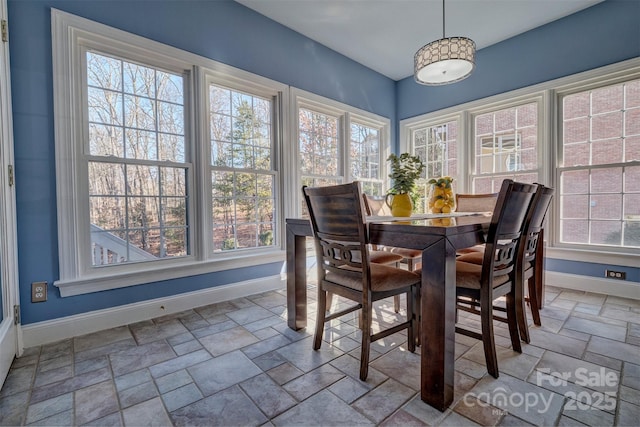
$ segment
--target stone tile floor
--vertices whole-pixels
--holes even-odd
[[[635,426],[640,418],[640,301],[548,287],[541,327],[531,327],[531,344],[525,344],[522,355],[511,351],[506,327],[495,324],[500,373],[498,380],[487,375],[481,342],[456,334],[455,399],[451,408],[442,413],[421,402],[419,395],[419,349],[414,355],[406,350],[406,335],[396,334],[373,344],[368,381],[359,381],[359,334],[354,317],[334,321],[325,331],[325,341],[320,351],[312,351],[312,327],[296,332],[286,327],[286,291],[276,291],[220,303],[26,350],[15,362],[0,392],[0,425],[63,425],[141,426],[200,425],[211,426],[312,425],[455,426],[490,425]],[[390,300],[381,302],[376,309],[376,321],[388,323],[398,320]],[[460,322],[478,327],[478,317],[461,312]],[[315,311],[315,287],[309,286],[309,314]]]

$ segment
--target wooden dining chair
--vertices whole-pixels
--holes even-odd
[[[543,244],[539,238],[544,227],[545,220],[554,194],[554,190],[539,183],[536,193],[525,218],[523,244],[520,245],[517,261],[516,284],[515,288],[517,317],[521,340],[530,344],[530,338],[526,313],[524,290],[527,283],[528,297],[533,319],[535,325],[541,326],[541,321],[539,311],[538,291],[541,286],[541,280],[543,260],[537,258],[538,244]],[[482,265],[484,255],[481,251],[460,256],[458,260]],[[494,307],[494,309],[503,311],[503,307]]]
[[[422,251],[413,249],[394,247],[386,247],[382,250],[386,250],[398,257],[400,261],[406,263],[408,271],[415,271],[421,260],[422,255]],[[385,202],[385,198],[373,196],[363,193],[363,200],[366,213],[369,216],[392,216],[390,208]],[[397,314],[400,309],[400,299],[397,295],[394,299],[394,310]],[[373,263],[378,261],[372,260]]]
[[[516,264],[519,246],[523,240],[524,221],[538,186],[516,182],[508,179],[503,182],[489,227],[482,265],[456,260],[456,293],[457,309],[479,314],[481,319],[481,333],[463,328],[460,324],[456,324],[456,332],[482,340],[488,373],[497,379],[499,375],[493,328],[494,315],[493,310],[494,299],[506,295],[506,319],[496,319],[507,321],[513,351],[522,352],[517,323],[515,286],[517,278]]]
[[[360,367],[360,379],[364,381],[367,377],[370,348],[371,343],[394,333],[407,329],[409,352],[415,352],[415,341],[414,330],[416,319],[413,312],[414,299],[421,282],[420,275],[406,270],[386,265],[371,263],[369,255],[369,238],[364,216],[360,186],[358,181],[347,184],[317,188],[303,187],[303,192],[310,216],[316,252],[318,281],[317,316],[313,347],[316,351],[321,346],[325,322],[362,308],[362,337]],[[373,333],[372,324],[373,302],[400,294],[406,294],[407,306],[407,316],[404,322]],[[333,313],[327,313],[325,309],[327,293],[335,294],[355,302],[354,305]]]
[[[521,339],[529,344],[530,340],[526,316],[524,290],[526,282],[528,289],[528,297],[534,325],[541,326],[541,321],[539,311],[540,304],[538,290],[542,287],[543,259],[538,258],[538,245],[543,245],[541,237],[547,215],[554,193],[554,189],[539,184],[535,202],[525,221],[524,242],[521,246],[518,256],[518,265],[517,280],[521,282],[515,287],[521,292],[517,297],[516,306]]]
[[[383,264],[398,267],[403,260],[403,255],[397,254],[376,245],[369,244],[370,252],[369,250],[370,262],[378,264]],[[394,296],[394,309],[395,313],[399,313],[400,309],[400,296]],[[333,294],[327,295],[326,309],[329,310],[332,304],[333,298]],[[365,211],[367,211],[365,202]],[[389,207],[389,216],[391,215]]]
[[[498,197],[498,193],[480,193],[474,194],[460,193],[456,193],[456,212],[493,212]],[[479,252],[483,251],[485,245],[477,245],[469,248],[464,248],[457,250],[457,254],[460,255],[468,253]]]
[[[496,204],[499,193],[479,193],[475,194],[457,193],[456,196],[456,212],[493,212]]]

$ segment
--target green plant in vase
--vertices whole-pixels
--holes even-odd
[[[413,209],[413,206],[410,194],[414,188],[416,182],[420,177],[426,166],[418,156],[411,155],[408,153],[403,153],[398,156],[392,153],[387,159],[390,163],[390,168],[391,172],[389,176],[393,181],[386,198],[386,203],[391,209],[393,215],[396,216],[406,217],[410,216]]]

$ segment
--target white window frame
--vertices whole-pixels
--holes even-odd
[[[54,114],[59,266],[60,277],[55,283],[63,297],[160,281],[194,275],[284,261],[283,216],[277,217],[277,246],[230,253],[223,256],[209,256],[212,242],[206,232],[211,222],[211,182],[207,179],[209,167],[204,167],[209,158],[202,149],[209,141],[208,121],[205,92],[207,79],[214,79],[264,93],[267,87],[279,100],[274,109],[278,110],[277,151],[288,151],[282,146],[285,136],[283,122],[288,110],[288,86],[217,62],[212,60],[52,8],[51,16],[54,88]],[[84,103],[78,98],[84,91],[82,73],[86,73],[83,55],[85,47],[90,47],[101,53],[111,54],[133,62],[156,64],[160,68],[186,75],[188,84],[185,91],[185,136],[191,142],[185,142],[185,160],[193,159],[188,181],[189,189],[189,212],[190,254],[184,257],[95,268],[89,268],[83,248],[88,248],[89,237],[87,166],[83,161]],[[279,188],[276,210],[282,212],[282,193]],[[275,170],[281,170],[280,155],[275,155]],[[284,178],[279,176],[275,185],[281,188]]]
[[[343,184],[354,180],[350,172],[350,153],[349,147],[351,122],[379,129],[380,141],[380,177],[385,192],[388,186],[388,174],[387,157],[391,154],[390,141],[390,119],[296,88],[290,88],[292,118],[290,128],[290,132],[293,148],[284,153],[285,162],[295,173],[295,178],[285,183],[284,189],[289,196],[287,200],[287,216],[298,217],[302,214],[301,207],[303,202],[301,188],[301,182],[302,174],[300,170],[299,137],[299,108],[305,108],[323,114],[338,117],[338,141],[340,157],[338,164],[338,178]]]
[[[465,143],[469,130],[466,123],[468,114],[463,111],[457,111],[452,109],[442,114],[431,114],[419,116],[411,119],[407,119],[400,122],[400,153],[407,152],[413,154],[415,153],[414,138],[415,132],[452,122],[456,122],[458,130],[458,135],[456,140],[457,154],[457,165],[458,173],[453,176],[457,192],[466,192],[467,185],[466,181],[468,157],[469,153]]]
[[[508,107],[509,105],[522,104],[527,99],[539,98],[538,143],[539,176],[540,182],[555,188],[559,188],[559,177],[557,170],[560,146],[558,109],[556,105],[559,94],[571,91],[579,91],[589,87],[606,85],[640,76],[640,58],[635,58],[611,65],[481,99],[419,116],[401,120],[399,126],[400,139],[399,144],[401,151],[410,151],[411,131],[421,126],[443,122],[459,115],[464,127],[460,127],[459,143],[460,157],[466,166],[459,165],[459,171],[466,170],[466,176],[460,178],[457,192],[471,192],[470,177],[473,170],[473,124],[471,115],[483,111]],[[637,267],[640,257],[640,251],[613,250],[594,246],[587,248],[559,243],[555,237],[559,224],[559,203],[553,201],[546,236],[548,240],[547,257],[556,259]]]
[[[227,88],[232,90],[272,99],[272,156],[271,160],[272,166],[270,174],[274,176],[275,189],[275,212],[274,248],[284,249],[282,224],[284,224],[281,184],[283,179],[280,172],[280,161],[283,136],[283,110],[289,110],[285,104],[288,98],[282,94],[289,89],[284,85],[267,84],[256,79],[249,80],[229,75],[228,72],[205,69],[202,71],[204,104],[202,108],[207,119],[210,114],[209,92],[208,88],[211,84]],[[241,256],[259,256],[270,248],[256,248],[217,252],[213,253],[213,239],[211,211],[212,201],[212,194],[210,185],[201,187],[208,189],[206,193],[201,196],[207,207],[207,223],[203,224],[202,233],[203,240],[202,247],[203,254],[214,259],[232,259]],[[206,179],[210,184],[210,176],[212,168],[210,161],[211,153],[209,121],[205,119],[202,124],[202,143],[197,146],[201,151],[197,154]]]
[[[469,129],[468,154],[468,166],[467,187],[469,192],[473,192],[473,177],[499,177],[503,176],[508,179],[511,175],[518,175],[518,173],[527,174],[537,173],[538,177],[537,182],[549,182],[547,177],[548,172],[543,161],[545,154],[548,149],[544,144],[545,131],[550,127],[549,122],[545,118],[550,115],[546,113],[545,102],[545,98],[550,95],[543,91],[535,91],[529,94],[518,96],[514,98],[497,99],[493,102],[486,105],[482,105],[466,109],[469,114],[467,125]],[[483,174],[476,174],[475,135],[475,119],[477,116],[511,108],[515,108],[528,104],[535,104],[537,107],[538,121],[537,128],[537,160],[538,168],[519,171],[499,172],[495,172]]]
[[[640,79],[640,61],[638,66],[632,67],[625,72],[604,74],[594,73],[592,78],[558,87],[554,92],[557,105],[557,129],[556,148],[557,167],[554,172],[554,179],[559,189],[562,171],[571,170],[594,170],[606,168],[621,168],[631,166],[640,166],[640,161],[620,162],[601,164],[567,167],[563,166],[562,121],[562,111],[560,104],[565,96],[573,94],[619,84],[627,81]],[[616,253],[623,259],[634,256],[640,259],[640,248],[636,249],[626,247],[592,244],[581,244],[566,242],[559,242],[559,232],[555,237],[554,242],[555,246],[560,249],[572,250],[576,253],[581,253],[587,251],[597,251],[603,254],[609,254],[613,257],[617,257]],[[559,231],[560,228],[560,204],[556,203],[554,207],[554,223]],[[608,263],[621,265],[619,261],[611,259]],[[556,190],[556,198],[560,196],[560,190]],[[637,260],[635,265],[629,265],[634,267],[638,266]]]

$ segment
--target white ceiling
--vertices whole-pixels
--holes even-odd
[[[399,80],[413,74],[413,56],[420,47],[442,37],[442,0],[235,0],[240,3],[394,80]],[[446,10],[446,36],[465,36],[475,40],[478,50],[589,7],[604,0],[447,0],[445,4]]]

